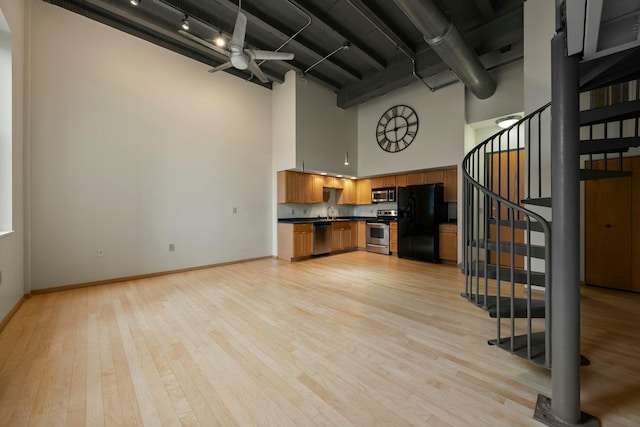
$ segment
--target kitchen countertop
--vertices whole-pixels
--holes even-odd
[[[334,219],[327,220],[327,219],[322,217],[318,218],[288,218],[278,219],[278,223],[288,223],[292,224],[309,223],[318,223],[335,222],[358,221],[364,221],[373,219],[377,218],[372,216],[364,217],[337,217]]]

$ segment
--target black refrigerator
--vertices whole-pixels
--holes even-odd
[[[439,223],[446,219],[446,206],[444,202],[444,185],[439,183],[402,187],[398,188],[398,256],[402,258],[416,259],[432,262],[439,262]]]

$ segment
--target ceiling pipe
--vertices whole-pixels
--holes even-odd
[[[458,29],[444,14],[434,0],[395,0],[395,2],[423,35],[425,40],[466,87],[479,99],[485,99],[490,97],[495,93],[496,84],[482,64],[474,51],[466,41]]]

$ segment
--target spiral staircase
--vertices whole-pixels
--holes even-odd
[[[463,243],[462,270],[466,277],[463,297],[496,320],[496,335],[489,343],[540,366],[551,368],[550,352],[551,344],[550,324],[553,290],[551,282],[551,223],[552,207],[550,189],[550,113],[553,106],[549,103],[528,115],[515,124],[482,142],[466,155],[463,162]],[[640,81],[634,80],[591,90],[581,97],[589,99],[589,107],[579,113],[581,130],[580,154],[582,166],[580,173],[580,180],[607,179],[629,176],[631,172],[622,170],[622,158],[630,148],[640,146]],[[619,168],[606,170],[591,168],[595,159],[620,159]],[[582,364],[588,364],[588,360],[583,357]]]

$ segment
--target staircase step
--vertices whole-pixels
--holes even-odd
[[[523,198],[522,203],[531,205],[547,207],[551,207],[551,197],[542,197],[540,198],[530,198],[524,199]]]
[[[590,154],[613,153],[626,152],[629,148],[640,146],[640,137],[626,137],[624,138],[613,138],[589,140],[581,141],[579,145],[579,151],[581,155]]]
[[[545,258],[545,247],[540,245],[529,245],[522,243],[513,243],[514,254],[526,256],[527,254],[527,246],[530,246],[530,255],[535,258]],[[511,253],[511,242],[504,241],[499,244],[501,253]],[[487,240],[487,249],[491,251],[498,251],[498,245],[495,240]],[[485,241],[482,240],[472,242],[472,247],[485,248]]]
[[[580,126],[590,125],[625,119],[632,118],[640,116],[640,100],[632,101],[586,110],[580,112]]]
[[[531,231],[542,232],[544,231],[543,227],[540,222],[534,221],[529,221],[529,227]],[[494,218],[489,218],[489,224],[494,224],[498,223],[500,226],[509,227],[511,226],[511,221],[506,219],[502,219],[498,221]],[[527,221],[523,220],[513,220],[514,228],[527,230]],[[548,223],[551,225],[551,222]]]
[[[514,336],[514,351],[511,351],[511,338],[501,338],[499,342],[496,338],[488,341],[488,345],[496,345],[500,348],[507,351],[512,354],[528,361],[542,367],[549,368],[551,367],[545,365],[545,332],[536,332],[531,334],[531,359],[528,358],[527,345],[527,335]],[[580,357],[580,366],[586,366],[590,365],[590,361],[582,355]]]
[[[610,170],[588,169],[580,169],[580,181],[592,180],[605,179],[626,177],[631,176],[632,172],[628,171]]]
[[[500,282],[511,282],[511,267],[507,266],[502,266],[498,268],[495,264],[488,264],[471,262],[467,270],[462,266],[462,274],[468,273],[472,276],[485,277],[485,268],[488,279],[496,279],[498,275],[498,269],[500,273]],[[545,273],[532,271],[530,272],[531,278],[531,282],[527,282],[527,270],[516,268],[514,268],[514,275],[513,279],[515,283],[528,284],[543,287],[545,286]]]
[[[462,293],[460,295],[484,310],[488,311],[491,318],[497,318],[497,299],[495,295],[488,295],[485,302],[485,295],[477,295],[477,303],[475,294],[468,294]],[[514,298],[514,318],[527,318],[527,298]],[[545,301],[538,299],[532,299],[531,304],[531,318],[545,318]],[[500,297],[500,318],[511,318],[511,301],[510,297]]]

